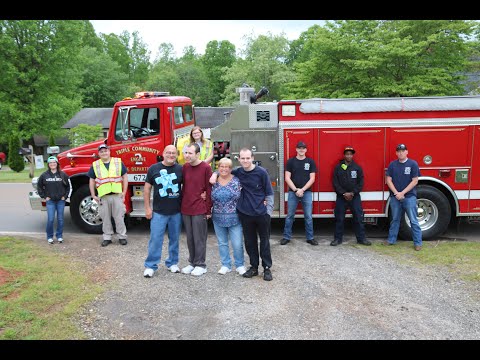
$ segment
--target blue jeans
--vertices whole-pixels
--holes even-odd
[[[295,212],[297,208],[299,202],[301,202],[304,214],[306,240],[313,240],[314,238],[313,226],[312,211],[313,206],[312,199],[312,191],[306,191],[302,197],[297,197],[293,191],[289,191],[288,196],[288,213],[285,222],[283,237],[285,239],[290,240],[292,236],[292,227],[295,220]]]
[[[219,253],[222,265],[230,269],[231,269],[231,258],[229,252],[229,248],[228,239],[230,238],[232,245],[233,251],[233,255],[236,268],[244,266],[244,254],[242,234],[242,227],[241,223],[233,226],[227,227],[222,227],[213,222],[214,227],[216,236],[218,241]]]
[[[54,229],[55,211],[57,214],[57,223],[56,238],[63,238],[64,216],[65,200],[59,200],[57,201],[49,200],[46,202],[47,214],[47,223],[46,228],[47,240],[53,238],[54,233]]]
[[[164,263],[168,267],[178,264],[179,250],[179,239],[181,230],[182,220],[181,213],[170,215],[164,215],[153,212],[152,218],[150,224],[150,232],[151,230],[150,239],[148,245],[148,255],[145,261],[144,265],[146,268],[150,268],[156,271],[161,259],[164,236],[166,230],[168,227],[168,235],[169,241],[168,248],[169,256]]]
[[[404,210],[407,215],[410,221],[412,232],[413,241],[415,246],[422,246],[422,233],[418,222],[417,215],[417,199],[415,196],[411,196],[407,197],[402,201],[397,200],[395,197],[391,196],[390,203],[390,208],[392,215],[392,220],[390,224],[388,238],[388,242],[392,244],[396,242],[400,226],[400,222]]]

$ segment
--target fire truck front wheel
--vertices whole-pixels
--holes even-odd
[[[447,229],[451,219],[451,208],[447,197],[439,190],[434,187],[427,185],[419,185],[417,189],[417,199],[418,213],[417,217],[422,233],[422,239],[427,240],[434,238],[444,233]],[[411,239],[411,231],[410,222],[406,214],[401,223],[399,234],[402,239]]]
[[[87,233],[98,234],[102,234],[102,219],[100,218],[98,205],[91,196],[88,184],[85,184],[78,188],[71,197],[70,206],[70,211],[73,222],[80,228]]]

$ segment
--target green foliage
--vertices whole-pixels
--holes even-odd
[[[30,138],[35,134],[48,134],[50,129],[60,128],[80,107],[80,100],[76,91],[79,83],[79,72],[78,49],[81,45],[84,22],[68,20],[0,20],[0,65],[2,72],[0,79],[0,118],[7,120],[0,123],[0,133],[4,137],[10,137],[14,132],[22,138]]]
[[[391,20],[385,21],[367,20],[357,21],[342,21],[328,22],[324,28],[314,28],[303,34],[295,44],[295,52],[289,55],[298,77],[287,86],[286,96],[294,98],[325,97],[333,98],[342,97],[378,97],[462,95],[464,91],[462,81],[462,73],[466,70],[468,49],[467,38],[473,31],[475,24],[469,21],[457,20]]]
[[[103,41],[105,50],[112,60],[119,64],[121,72],[127,75],[130,83],[140,86],[144,86],[148,78],[150,67],[150,52],[137,31],[136,31],[131,34],[127,31],[123,31],[119,36],[112,34],[101,34],[101,38]]]
[[[51,133],[49,137],[49,146],[55,146],[55,137],[53,133]]]
[[[70,142],[73,147],[79,146],[102,138],[103,137],[102,132],[102,128],[101,124],[93,125],[95,126],[84,124],[80,124],[70,130],[68,135]]]
[[[193,103],[199,106],[209,106],[206,95],[207,91],[207,79],[201,59],[201,58],[195,51],[194,47],[188,47],[184,49],[184,54],[177,63],[176,70],[178,77],[178,87],[175,94],[188,96],[192,99]]]
[[[33,135],[60,136],[59,130],[81,107],[112,107],[115,102],[138,91],[147,90],[169,91],[173,95],[189,96],[197,106],[228,106],[236,103],[239,99],[235,89],[246,82],[257,91],[265,85],[270,91],[261,101],[308,98],[420,96],[455,95],[478,92],[480,81],[477,74],[480,69],[480,30],[476,22],[461,20],[372,20],[327,22],[324,26],[314,25],[290,43],[283,34],[277,35],[245,36],[246,48],[237,58],[235,46],[228,41],[212,40],[207,44],[204,55],[199,55],[192,46],[186,46],[180,59],[176,57],[172,43],[161,43],[153,65],[149,61],[150,53],[138,32],[96,35],[92,25],[88,20],[0,20],[0,69],[0,144],[6,145],[13,134],[23,139],[32,139]]]
[[[83,62],[82,79],[80,87],[80,92],[83,98],[82,103],[83,107],[99,108],[106,107],[113,107],[116,101],[127,96],[132,93],[126,92],[126,84],[128,84],[128,75],[124,73],[120,70],[120,65],[114,61],[106,54],[100,52],[94,48],[88,47],[84,47],[81,52],[81,57]]]
[[[207,84],[207,88],[205,94],[205,103],[209,106],[218,106],[222,95],[226,85],[225,81],[222,77],[226,70],[231,67],[236,60],[235,45],[227,41],[219,41],[214,40],[209,42],[206,47],[205,53],[201,60],[203,64],[205,72]]]
[[[184,53],[182,57],[178,59],[173,56],[171,44],[162,44],[159,50],[162,51],[157,58],[150,73],[150,76],[146,84],[146,88],[150,90],[169,91],[171,95],[180,95],[190,97],[195,105],[200,106],[209,106],[208,99],[208,83],[204,67],[200,57],[192,46],[184,48]]]
[[[231,105],[238,101],[238,94],[235,93],[235,88],[247,83],[257,91],[264,85],[269,89],[269,95],[263,98],[262,101],[280,100],[284,85],[294,81],[295,75],[287,64],[287,60],[289,52],[289,43],[284,34],[276,36],[269,33],[268,35],[261,35],[256,38],[250,37],[245,38],[247,43],[243,59],[238,59],[230,68],[226,69],[225,73],[222,77],[226,84],[221,105]]]
[[[156,57],[154,63],[154,65],[159,62],[167,63],[172,62],[174,62],[176,59],[174,48],[174,46],[170,43],[161,43],[158,48]]]
[[[8,161],[8,165],[13,171],[18,172],[24,170],[25,166],[25,164],[23,158],[19,153],[20,143],[18,136],[14,135],[10,138],[9,146]]]

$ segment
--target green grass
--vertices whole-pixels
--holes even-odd
[[[86,335],[72,322],[72,317],[78,313],[82,306],[93,300],[95,296],[101,292],[101,287],[89,280],[85,272],[85,266],[67,256],[52,253],[29,241],[10,237],[0,237],[0,267],[10,273],[10,281],[0,285],[0,340],[5,339],[83,339]]]
[[[385,246],[380,243],[374,244],[370,247],[374,250],[383,254],[394,257],[401,261],[421,265],[436,265],[445,267],[454,274],[465,280],[476,282],[480,282],[480,242],[462,242],[440,241],[424,241],[422,251],[414,251],[412,241],[398,241],[395,246]]]
[[[0,171],[0,183],[31,183],[31,179],[29,176],[29,168],[17,173],[4,166]],[[34,169],[34,177],[40,176],[47,169],[46,167],[42,169]]]

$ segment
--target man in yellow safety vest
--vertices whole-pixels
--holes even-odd
[[[98,148],[98,152],[100,159],[93,162],[88,174],[89,178],[89,185],[91,196],[99,205],[100,216],[103,221],[102,229],[103,231],[103,240],[100,246],[106,246],[112,243],[112,236],[114,232],[111,219],[113,217],[117,234],[121,245],[127,245],[127,240],[126,227],[124,221],[124,217],[126,210],[124,201],[128,186],[127,168],[122,162],[120,158],[112,158],[110,155],[110,150],[106,144],[101,144]],[[96,188],[98,196],[94,193]]]

